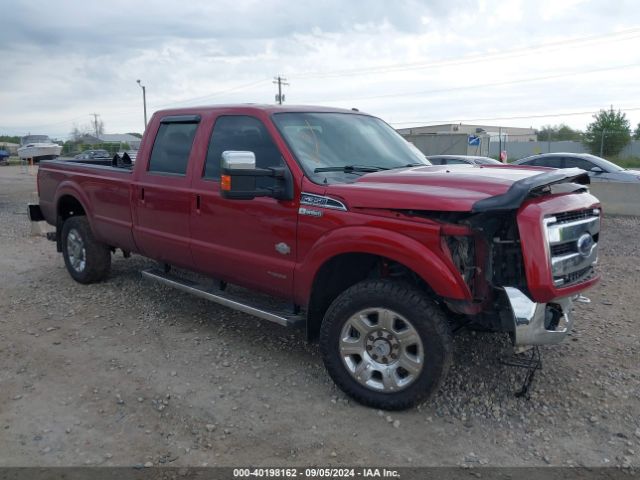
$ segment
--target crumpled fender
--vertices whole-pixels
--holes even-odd
[[[430,286],[437,295],[450,299],[471,300],[471,294],[466,284],[453,265],[449,265],[434,252],[416,240],[400,233],[385,229],[365,226],[349,226],[332,230],[318,240],[302,262],[295,269],[294,295],[298,303],[306,305],[310,297],[314,280],[321,266],[337,255],[349,253],[367,253],[382,256],[400,263],[412,270]]]

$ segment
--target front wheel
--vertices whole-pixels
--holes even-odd
[[[354,285],[337,297],[328,310],[321,326],[320,345],[325,365],[331,377],[342,390],[360,403],[377,408],[392,410],[404,409],[410,407],[436,390],[446,375],[452,358],[452,338],[446,319],[440,308],[419,289],[407,283],[388,280],[367,280]]]
[[[61,235],[63,256],[66,267],[72,278],[80,283],[87,284],[97,282],[107,277],[110,271],[111,253],[108,246],[97,241],[94,237],[88,221],[85,216],[74,216],[69,218],[64,222]]]

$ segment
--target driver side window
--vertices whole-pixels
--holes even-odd
[[[256,158],[256,168],[280,167],[284,165],[282,157],[263,123],[254,117],[237,115],[219,117],[216,121],[210,139],[203,175],[204,179],[219,179],[222,153],[229,150],[238,151],[252,151]]]
[[[578,158],[566,157],[564,167],[569,168],[576,167],[586,171],[590,171],[595,165],[591,162],[582,158]]]

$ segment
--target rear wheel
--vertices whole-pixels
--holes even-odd
[[[110,271],[111,253],[108,246],[96,241],[85,216],[72,216],[65,221],[62,228],[62,252],[66,267],[73,279],[81,283],[87,284],[100,281],[107,277]]]
[[[341,294],[328,309],[321,327],[320,344],[325,365],[330,375],[340,388],[359,402],[372,407],[394,410],[408,408],[435,391],[447,373],[452,357],[452,344],[451,335],[445,316],[438,306],[417,288],[407,283],[385,280],[375,280],[358,283]]]

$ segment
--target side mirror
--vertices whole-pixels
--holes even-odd
[[[597,166],[595,166],[590,169],[590,172],[597,174],[604,173],[604,170],[601,168]]]
[[[247,200],[262,196],[272,197],[281,200],[293,200],[293,182],[290,172],[286,167],[256,168],[255,153],[248,151],[223,151],[221,159],[221,179],[220,186],[221,196],[226,199]],[[257,188],[257,177],[268,177],[273,178],[273,185],[265,188]]]

